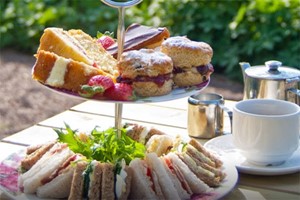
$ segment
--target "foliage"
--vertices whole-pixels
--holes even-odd
[[[125,20],[127,25],[135,22],[152,26],[166,26],[170,31],[172,35],[185,35],[194,40],[207,42],[214,48],[214,56],[212,62],[217,72],[221,72],[233,78],[242,78],[238,62],[247,60],[252,65],[259,65],[268,60],[275,59],[282,61],[284,65],[300,68],[300,0],[167,0],[144,0],[141,4],[126,10]],[[0,29],[1,37],[0,47],[12,46],[32,53],[36,50],[39,38],[44,28],[50,26],[55,26],[67,29],[76,28],[82,29],[93,36],[96,36],[97,31],[103,32],[107,31],[116,32],[118,20],[118,13],[116,9],[111,8],[96,0],[88,0],[84,1],[76,0],[0,0],[1,10],[1,25]]]
[[[100,1],[90,0],[85,1],[77,0],[2,0],[0,3],[2,12],[1,13],[1,28],[0,26],[1,40],[0,47],[10,46],[27,51],[31,53],[36,51],[40,37],[46,27],[53,26],[60,27],[66,29],[82,29],[96,37],[97,30],[112,30],[116,29],[117,25],[118,12],[114,9],[104,5]]]
[[[121,162],[123,159],[127,165],[131,162],[130,161],[136,158],[143,158],[146,150],[146,148],[143,144],[136,141],[127,136],[125,129],[118,130],[114,128],[110,128],[106,130],[102,131],[98,130],[99,127],[95,127],[90,134],[80,133],[76,130],[72,130],[69,125],[65,123],[66,130],[64,131],[61,129],[55,129],[56,134],[57,132],[59,142],[66,143],[71,150],[75,153],[81,154],[89,160],[95,160],[103,162],[109,162],[115,164]]]

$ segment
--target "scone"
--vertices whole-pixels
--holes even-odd
[[[134,50],[123,53],[120,58],[117,65],[120,75],[117,80],[119,82],[124,82],[128,84],[131,84],[135,92],[139,96],[145,97],[154,96],[159,96],[167,94],[171,92],[173,84],[172,76],[173,66],[172,59],[168,56],[160,52],[149,49],[142,49],[140,50]]]
[[[202,42],[198,42],[192,41],[186,37],[177,36],[175,37],[171,37],[167,39],[163,42],[161,47],[161,51],[167,55],[172,58],[173,63],[174,67],[173,74],[173,79],[175,86],[182,87],[198,85],[207,80],[213,71],[213,67],[210,63],[213,55],[213,51],[209,44]]]

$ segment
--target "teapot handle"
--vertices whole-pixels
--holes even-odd
[[[300,106],[300,90],[295,88],[289,88],[287,91],[288,94],[287,95],[288,101],[293,102]]]

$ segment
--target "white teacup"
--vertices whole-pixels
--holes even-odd
[[[288,159],[299,146],[300,122],[300,107],[293,103],[287,101],[271,99],[251,99],[238,102],[233,109],[233,143],[240,151],[250,163],[267,166],[270,165],[279,165]]]

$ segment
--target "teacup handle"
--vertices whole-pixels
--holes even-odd
[[[221,104],[219,105],[222,110],[227,113],[228,116],[230,121],[230,133],[232,133],[232,117],[233,113],[232,110],[225,106]]]

